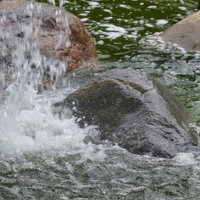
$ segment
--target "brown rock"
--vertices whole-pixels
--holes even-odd
[[[3,23],[3,29],[8,31],[13,32],[15,37],[22,38],[24,37],[24,33],[22,29],[22,25],[26,26],[32,23],[34,27],[38,27],[38,32],[32,36],[31,41],[36,41],[41,53],[46,56],[52,58],[52,57],[65,62],[66,60],[66,71],[70,71],[82,67],[92,66],[96,64],[98,60],[98,57],[93,39],[91,35],[87,30],[83,23],[77,17],[70,13],[62,10],[62,15],[58,15],[59,9],[51,5],[46,4],[42,3],[41,4],[35,3],[31,8],[30,1],[11,0],[13,1],[4,1],[0,2],[0,6],[1,16],[6,14],[6,18]],[[8,48],[6,56],[4,52],[3,61],[8,64],[11,62],[13,62],[11,57],[12,53],[10,52],[13,48],[9,41],[0,41],[5,43]],[[68,21],[68,25],[65,25],[63,20],[61,18],[67,17]],[[70,39],[70,46],[67,41]],[[70,31],[69,35],[66,33]]]
[[[199,27],[200,21],[200,12],[197,12],[187,17],[181,21],[171,27],[165,31],[160,35],[165,42],[170,42],[178,45],[183,48],[187,51],[199,51],[200,49],[200,42],[199,38],[200,32],[200,25]]]

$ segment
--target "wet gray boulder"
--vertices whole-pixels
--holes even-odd
[[[190,128],[191,119],[186,110],[179,100],[166,88],[154,79],[150,78],[144,73],[136,71],[132,69],[116,69],[97,74],[94,77],[86,86],[68,95],[66,99],[54,105],[54,110],[60,110],[60,115],[66,108],[71,110],[72,115],[76,117],[76,122],[83,128],[90,125],[96,125],[100,132],[100,141],[108,140],[115,144],[116,144],[132,153],[143,155],[149,155],[159,157],[173,158],[178,152],[186,151],[190,146],[198,144],[198,140],[196,135]],[[91,141],[98,143],[98,141],[93,138]]]
[[[187,17],[169,28],[160,35],[163,40],[167,43],[169,42],[173,44],[177,44],[179,46],[183,48],[187,51],[193,52],[195,51],[199,51],[200,49],[199,34],[200,36],[200,29],[199,25],[200,21],[200,12],[197,12]]]

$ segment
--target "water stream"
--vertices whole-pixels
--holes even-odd
[[[165,159],[134,155],[119,147],[108,144],[98,145],[84,143],[83,139],[88,134],[97,134],[93,126],[81,129],[75,124],[73,118],[67,118],[61,119],[52,113],[51,104],[63,99],[71,92],[78,88],[78,84],[67,83],[67,87],[49,91],[38,94],[34,87],[41,81],[41,75],[44,69],[39,67],[44,62],[53,69],[55,64],[41,56],[36,45],[30,46],[28,39],[23,42],[15,41],[17,48],[13,55],[16,61],[17,69],[11,76],[12,81],[5,90],[1,88],[0,121],[0,200],[65,200],[72,199],[76,200],[91,199],[98,200],[111,199],[150,200],[175,199],[180,200],[199,199],[200,193],[200,151],[198,147],[187,153],[181,153],[172,159]],[[197,2],[193,0],[186,1],[182,0],[155,1],[139,0],[115,0],[111,1],[101,0],[96,1],[86,0],[62,0],[60,5],[80,18],[94,37],[100,59],[106,68],[131,68],[144,71],[159,80],[174,92],[188,109],[198,126],[200,119],[200,87],[199,82],[200,66],[199,62],[200,53],[189,54],[182,49],[171,46],[167,46],[158,39],[158,35],[167,28],[195,11]],[[24,53],[29,48],[34,52],[30,62],[25,62]],[[27,38],[31,35],[32,26],[24,27]],[[53,70],[58,76],[63,69],[62,62],[60,68]],[[1,37],[12,38],[10,34],[4,33],[0,29]],[[33,62],[37,67],[37,73],[30,71]],[[59,1],[54,3],[59,6]],[[26,79],[31,75],[32,79]]]

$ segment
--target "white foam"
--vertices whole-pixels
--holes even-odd
[[[126,34],[128,32],[122,27],[121,27],[111,24],[103,24],[99,25],[102,27],[106,27],[106,31],[107,31],[109,32],[104,32],[104,34],[106,34],[108,38],[113,39],[115,39],[122,36]]]
[[[130,9],[130,6],[123,4],[119,4],[119,7],[123,8]]]
[[[90,19],[86,18],[82,18],[81,21],[84,22],[88,21]]]
[[[131,38],[136,39],[140,36],[137,32],[134,32],[131,34],[126,35],[127,38]]]
[[[168,23],[168,21],[164,19],[159,19],[161,20],[157,20],[156,25],[158,26],[162,26]]]
[[[108,20],[108,21],[114,18],[111,16],[109,17],[105,17],[104,20]]]
[[[179,7],[180,10],[186,11],[188,9],[185,7]]]
[[[105,43],[103,42],[105,41],[101,40],[97,42],[99,45],[103,45]]]
[[[150,27],[154,27],[152,24],[148,23],[146,24],[145,25],[145,26]]]
[[[63,150],[66,153],[81,153],[83,159],[88,156],[84,154],[96,154],[96,147],[90,143],[86,145],[83,141],[89,129],[95,132],[91,127],[83,129],[79,128],[72,117],[66,116],[61,119],[53,115],[51,108],[52,104],[62,100],[71,92],[71,88],[66,88],[58,90],[52,90],[38,94],[34,87],[35,86],[40,83],[46,66],[47,65],[49,69],[50,76],[52,75],[56,77],[56,80],[62,77],[61,76],[62,72],[66,70],[66,64],[58,62],[52,59],[47,59],[43,56],[41,56],[36,44],[31,45],[29,41],[34,33],[33,23],[26,27],[24,27],[25,35],[24,40],[19,42],[13,35],[7,35],[8,39],[12,39],[16,47],[12,55],[16,65],[16,73],[14,73],[13,82],[6,90],[8,94],[5,101],[5,104],[0,105],[0,157],[4,159],[23,157],[24,154],[39,154],[45,152],[58,153]],[[25,53],[28,48],[31,54],[31,58],[28,62],[25,57]],[[67,26],[66,18],[58,14],[59,19]],[[33,62],[36,65],[34,73],[30,65]],[[99,151],[100,159],[104,159],[104,153]],[[2,37],[7,34],[2,31]],[[99,3],[92,3],[93,7]],[[62,7],[63,1],[59,1]],[[62,38],[66,35],[62,36],[60,42],[62,42]]]
[[[104,151],[102,147],[91,144],[85,144],[83,141],[88,132],[91,134],[95,134],[95,130],[93,127],[89,127],[82,129],[78,127],[73,118],[69,118],[61,119],[53,115],[51,109],[51,104],[59,100],[63,99],[62,93],[66,93],[66,91],[57,91],[45,94],[46,95],[38,95],[34,89],[30,86],[27,86],[27,89],[19,102],[13,101],[6,101],[9,103],[13,103],[13,108],[16,109],[15,103],[18,104],[16,113],[10,113],[11,106],[9,105],[1,108],[1,112],[0,117],[1,121],[0,134],[0,156],[5,160],[11,158],[16,158],[23,157],[24,154],[35,154],[47,152],[58,153],[63,151],[69,154],[77,153],[81,154],[82,160],[91,158],[94,160],[103,160],[105,157]],[[99,149],[97,153],[95,149]],[[15,94],[13,90],[13,95],[17,95]],[[55,92],[56,98],[54,95]]]
[[[191,153],[178,153],[176,157],[173,158],[173,160],[174,160],[180,164],[183,165],[195,165],[197,162],[195,159],[193,154]]]
[[[102,11],[110,13],[111,15],[112,13],[112,11],[108,9],[105,9]]]
[[[99,5],[99,3],[97,2],[88,2],[89,5],[94,8],[94,7],[98,7]]]
[[[149,6],[146,8],[151,9],[156,9],[158,7],[156,6]]]

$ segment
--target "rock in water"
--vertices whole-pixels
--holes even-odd
[[[142,155],[145,154],[160,157],[172,158],[179,152],[186,151],[190,146],[199,144],[196,134],[191,130],[189,126],[191,119],[186,110],[179,100],[166,88],[154,79],[147,77],[145,73],[138,72],[131,69],[114,69],[103,73],[97,74],[95,78],[86,86],[71,94],[63,101],[54,105],[56,108],[60,107],[62,113],[66,108],[70,108],[72,113],[75,117],[78,124],[83,128],[89,125],[96,125],[101,133],[100,138],[102,140],[108,140],[128,150],[129,152]]]
[[[91,35],[87,30],[83,23],[77,17],[70,13],[55,7],[54,6],[42,3],[36,3],[30,4],[30,1],[13,0],[11,1],[4,1],[0,2],[1,20],[2,28],[1,26],[1,31],[6,31],[10,36],[9,40],[4,37],[0,37],[1,58],[0,62],[6,64],[6,65],[15,64],[13,60],[12,50],[15,49],[15,45],[12,37],[17,38],[22,38],[26,37],[25,32],[27,32],[28,26],[31,24],[34,30],[28,30],[29,31],[33,31],[32,36],[29,41],[30,43],[37,40],[38,47],[43,55],[48,57],[57,59],[66,62],[66,71],[68,71],[82,67],[85,67],[93,65],[98,61],[98,58],[95,45],[93,39]],[[30,52],[27,52],[27,58],[31,57]],[[71,42],[69,44],[68,38]],[[63,20],[67,18],[67,21]]]
[[[169,42],[175,44],[176,44],[183,48],[187,51],[191,51],[191,52],[200,50],[200,43],[199,41],[200,29],[199,25],[200,21],[200,12],[197,12],[187,17],[174,25],[165,31],[160,35],[165,42]]]

